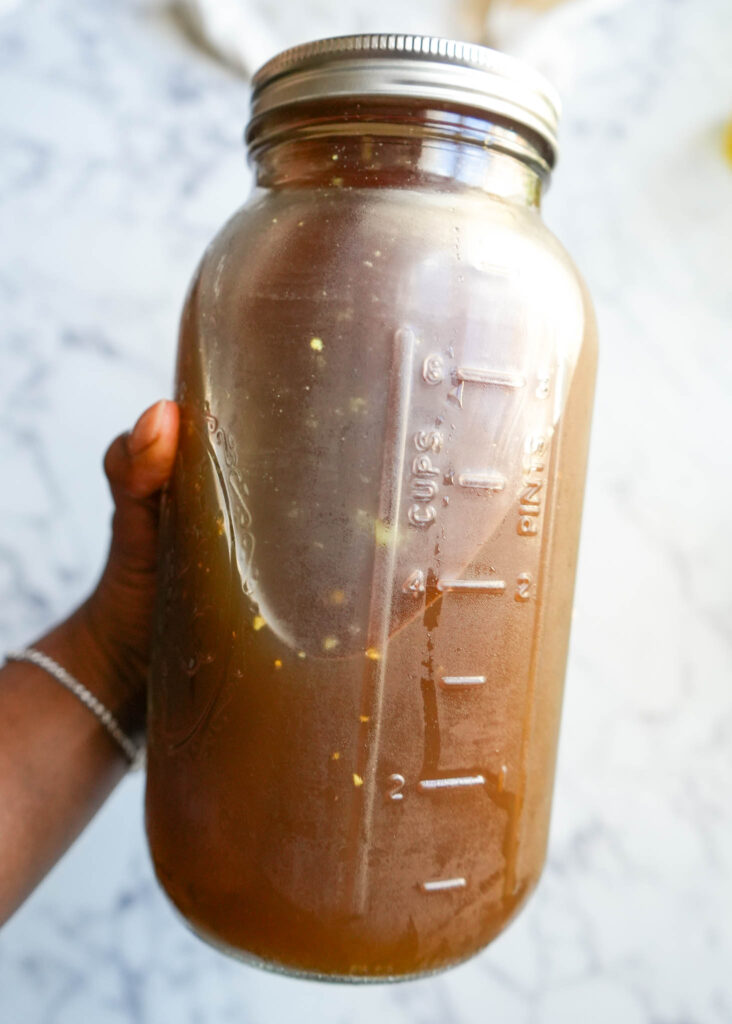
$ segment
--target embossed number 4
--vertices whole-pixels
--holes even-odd
[[[410,574],[403,584],[403,592],[416,595],[424,594],[426,588],[425,581],[425,576],[423,570],[416,570]]]

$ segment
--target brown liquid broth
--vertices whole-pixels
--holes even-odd
[[[178,463],[163,518],[164,562],[151,702],[147,821],[155,868],[171,899],[199,933],[227,949],[291,970],[334,976],[397,977],[444,967],[478,951],[506,925],[538,879],[544,857],[569,621],[595,359],[580,290],[563,256],[550,249],[536,215],[526,211],[518,247],[513,207],[448,196],[415,209],[416,196],[320,193],[267,199],[243,225],[235,218],[205,257],[184,313],[178,375],[184,427]],[[407,445],[419,430],[440,432],[444,442],[430,456],[439,473],[434,522],[424,528],[409,524],[412,446],[402,474],[403,492],[392,521],[382,519],[384,470],[402,442],[393,429],[394,336],[409,329],[416,340],[397,399],[408,392]],[[506,388],[471,385],[455,399],[455,369],[474,364],[520,369],[526,376],[525,399]],[[533,287],[548,273],[582,313],[554,323]],[[471,469],[499,465],[507,480],[501,493],[456,486],[460,460]],[[542,482],[537,534],[519,532],[521,497],[531,479]],[[500,595],[439,592],[438,579],[504,580]],[[482,785],[424,791],[420,780],[480,776]],[[439,353],[446,378],[435,386],[424,380],[423,359]],[[385,646],[374,635],[375,603],[388,602]],[[443,677],[484,674],[483,686],[447,687]],[[426,594],[403,592],[411,569],[423,571]],[[395,542],[397,551],[386,588],[376,568]],[[464,879],[460,888],[426,892],[424,882]],[[550,370],[549,396],[537,399],[542,368]],[[540,433],[546,442],[538,457],[526,440]]]

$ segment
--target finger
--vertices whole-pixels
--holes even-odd
[[[174,402],[162,400],[146,410],[139,418],[132,431],[116,438],[107,451],[104,462],[104,467],[117,505],[123,498],[145,499],[156,493],[168,480],[172,471],[178,442],[179,420],[178,406]]]

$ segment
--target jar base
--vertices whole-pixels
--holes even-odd
[[[171,896],[161,878],[153,860],[153,865],[160,888],[175,916],[187,930],[218,952],[247,966],[261,969],[282,976],[317,982],[336,984],[388,984],[425,979],[448,971],[472,960],[484,952],[492,943],[516,918],[537,883],[527,886],[522,893],[522,897],[515,905],[511,914],[489,940],[476,949],[464,955],[460,955],[436,967],[428,967],[403,973],[365,974],[328,972],[300,967],[266,958],[227,943],[211,933],[205,926],[193,921],[184,913]]]
[[[321,983],[366,985],[389,984],[421,980],[445,973],[476,958],[489,947],[484,946],[467,955],[440,966],[403,974],[365,975],[325,973],[291,966],[260,957],[255,954],[230,946],[209,934],[206,929],[190,921],[166,894],[166,900],[180,922],[194,935],[218,952],[247,966],[263,970],[280,976]]]

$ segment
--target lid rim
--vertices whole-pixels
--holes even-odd
[[[559,117],[561,113],[561,101],[557,90],[543,75],[521,59],[483,45],[443,37],[404,33],[335,35],[314,40],[287,48],[266,61],[253,75],[252,84],[255,91],[267,86],[274,78],[320,58],[346,59],[355,52],[364,57],[399,56],[415,60],[437,58],[436,63],[447,63],[483,69],[499,68],[521,70],[523,77],[532,77]]]
[[[270,58],[252,78],[251,119],[291,103],[324,98],[330,95],[362,97],[392,95],[413,100],[420,96],[444,100],[452,94],[456,104],[475,107],[478,96],[477,108],[511,116],[518,123],[538,133],[557,155],[557,127],[561,106],[557,91],[539,72],[519,59],[477,44],[442,37],[394,33],[382,33],[328,37],[289,48]],[[338,90],[331,89],[337,81]]]

